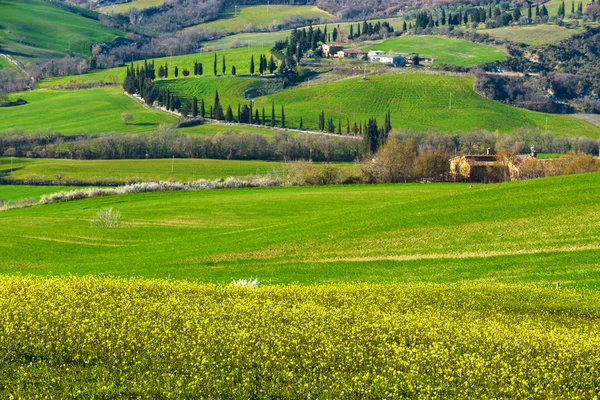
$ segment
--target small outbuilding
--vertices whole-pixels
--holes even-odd
[[[365,58],[368,56],[368,52],[363,50],[353,50],[343,49],[345,50],[341,50],[337,53],[337,57],[342,58],[351,58],[360,59]]]
[[[455,157],[450,160],[450,175],[454,181],[479,182],[483,183],[500,182],[508,180],[515,180],[519,179],[520,173],[519,165],[521,165],[525,158],[534,158],[535,154],[518,156],[511,158],[501,155],[493,155],[489,148],[486,155],[464,155]]]

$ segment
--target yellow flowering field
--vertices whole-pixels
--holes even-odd
[[[228,285],[203,285],[180,281],[79,277],[55,278],[0,276],[0,398],[236,398],[594,398],[600,391],[600,293],[595,291],[508,284],[355,284],[245,288]]]

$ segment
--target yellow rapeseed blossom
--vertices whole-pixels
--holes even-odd
[[[356,284],[321,286],[274,286],[255,289],[169,281],[101,278],[45,278],[1,276],[0,281],[0,398],[104,398],[127,397],[162,398],[361,398],[595,398],[600,391],[600,293],[583,290],[556,290],[531,286],[492,284],[437,285],[433,284]]]

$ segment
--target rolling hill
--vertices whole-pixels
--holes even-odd
[[[245,30],[266,30],[272,25],[279,25],[287,19],[296,17],[297,16],[313,20],[331,20],[333,16],[315,6],[279,5],[259,5],[255,6],[247,6],[227,7],[221,14],[217,20],[201,24],[188,28],[189,29],[223,30],[232,33],[241,32]]]
[[[377,44],[366,46],[364,48],[369,49],[380,50],[388,52],[400,52],[417,53],[421,56],[435,57],[435,65],[446,64],[452,64],[467,67],[491,62],[504,60],[506,57],[506,53],[498,47],[476,43],[465,40],[445,38],[446,37],[427,35],[429,36],[402,36],[389,39]]]
[[[123,94],[123,89],[113,86],[74,91],[47,90],[43,89],[11,94],[11,98],[22,98],[29,103],[21,106],[0,109],[0,131],[16,127],[28,130],[49,130],[66,134],[105,133],[113,132],[122,133],[148,132],[154,130],[164,123],[177,123],[177,118],[167,114],[145,108],[132,99]],[[132,123],[125,125],[121,117],[121,112],[130,112],[133,117]]]
[[[89,55],[92,44],[105,41],[111,41],[119,36],[125,36],[122,32],[104,25],[97,20],[73,13],[44,1],[40,0],[3,0],[0,4],[0,42],[7,52],[22,62],[19,58],[28,59],[44,58],[44,54],[35,54],[36,50],[43,52],[66,54],[70,51],[78,54]]]
[[[0,240],[3,256],[0,273],[102,275],[174,278],[224,283],[243,277],[256,277],[266,284],[356,282],[449,282],[486,281],[539,284],[559,281],[568,286],[600,286],[598,212],[600,173],[540,179],[493,185],[438,184],[363,185],[217,190],[198,192],[173,192],[118,195],[11,210],[0,213]],[[99,210],[107,207],[117,209],[131,226],[114,229],[93,228],[90,222]]]

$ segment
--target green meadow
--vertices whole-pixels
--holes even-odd
[[[35,48],[62,53],[67,53],[70,48],[74,53],[89,55],[92,44],[104,41],[111,41],[124,33],[104,25],[98,21],[75,14],[40,0],[2,0],[0,4],[0,42],[8,42],[23,43]]]
[[[532,25],[530,26],[519,26],[505,27],[493,29],[485,29],[478,32],[490,34],[488,35],[492,36],[518,43],[523,43],[535,46],[552,43],[555,43],[568,38],[580,32],[578,29],[569,29],[555,25]]]
[[[583,174],[491,185],[444,184],[408,184],[216,190],[196,192],[172,192],[118,195],[11,210],[0,213],[0,251],[3,255],[0,272],[9,274],[82,275],[185,279],[204,282],[228,283],[235,279],[255,277],[265,284],[364,282],[426,282],[441,283],[478,281],[553,285],[557,280],[565,286],[600,287],[600,214],[595,206],[600,200],[600,174]],[[93,218],[102,208],[113,208],[121,213],[127,226],[112,229],[91,227]]]
[[[459,39],[454,39],[430,35],[428,36],[404,36],[388,39],[380,43],[363,47],[369,49],[380,50],[388,52],[399,52],[418,53],[420,56],[435,57],[435,65],[446,64],[452,64],[467,67],[506,59],[506,54],[502,49],[492,46]]]
[[[217,56],[217,62],[218,66],[217,71],[218,75],[222,75],[222,60],[224,55],[226,59],[226,72],[225,76],[231,76],[231,67],[235,65],[237,70],[238,75],[250,75],[250,67],[251,57],[254,56],[256,72],[258,71],[258,64],[260,53],[269,56],[272,45],[270,46],[256,46],[248,48],[230,49],[214,52],[204,52],[178,56],[159,58],[154,59],[157,72],[160,65],[169,65],[169,75],[168,79],[174,79],[174,67],[177,66],[179,70],[178,78],[183,79],[183,70],[187,69],[192,75],[194,70],[194,62],[199,62],[203,64],[203,76],[208,77],[214,76],[213,69],[215,53]],[[60,85],[67,85],[71,83],[79,83],[102,82],[121,84],[126,76],[126,67],[121,67],[105,70],[101,70],[87,74],[46,79],[38,83],[37,88],[56,88]],[[144,66],[144,61],[137,61],[133,64],[138,67]]]
[[[279,25],[287,19],[299,16],[309,19],[320,19],[329,20],[334,17],[325,11],[315,6],[273,5],[259,5],[255,6],[238,6],[237,10],[233,7],[226,7],[217,20],[196,25],[187,29],[221,30],[234,33],[246,30],[265,30],[272,25]]]
[[[279,173],[287,167],[284,162],[225,160],[203,159],[156,159],[124,160],[72,160],[16,158],[12,160],[13,173],[11,178],[17,181],[23,181],[34,177],[52,181],[82,181],[91,182],[95,181],[126,182],[132,178],[147,180],[167,180],[172,178],[182,181],[205,179],[215,179],[231,177],[241,177]],[[10,174],[11,158],[0,158],[0,177],[8,178]]]
[[[145,108],[134,100],[124,95],[121,87],[113,86],[73,91],[47,90],[37,90],[11,94],[10,98],[21,98],[27,101],[26,105],[0,109],[0,131],[6,130],[10,128],[21,128],[27,130],[49,130],[66,134],[106,133],[110,132],[125,133],[137,133],[150,132],[165,123],[177,123],[177,118],[168,114]],[[133,118],[132,122],[126,125],[121,118],[121,112],[130,112]]]
[[[318,115],[324,109],[326,118],[333,117],[337,127],[339,118],[344,128],[347,119],[359,122],[375,116],[382,123],[387,109],[391,111],[393,129],[434,130],[444,132],[466,131],[476,129],[497,130],[502,133],[509,133],[523,126],[544,128],[548,117],[548,131],[555,135],[580,135],[595,138],[600,137],[600,128],[589,123],[568,116],[538,113],[509,106],[483,98],[473,90],[473,79],[413,73],[395,74],[369,76],[366,81],[356,77],[326,84],[307,87],[300,87],[256,99],[256,107],[266,107],[269,113],[271,103],[275,103],[277,116],[279,119],[281,103],[285,106],[286,126],[297,127],[302,116],[304,128],[316,129],[318,125]],[[452,93],[452,108],[449,107],[450,93]]]
[[[39,186],[17,185],[0,185],[0,202],[5,202],[7,201],[14,202],[25,199],[33,199],[37,201],[41,198],[42,195],[68,190],[75,190],[75,187],[51,186]],[[0,166],[4,167],[3,161],[0,161]],[[0,175],[4,172],[0,172]]]
[[[142,10],[147,8],[159,6],[165,2],[165,0],[136,0],[132,1],[119,4],[114,4],[98,8],[96,11],[109,15],[116,14],[123,14],[127,13],[130,9],[135,8],[139,10]]]

